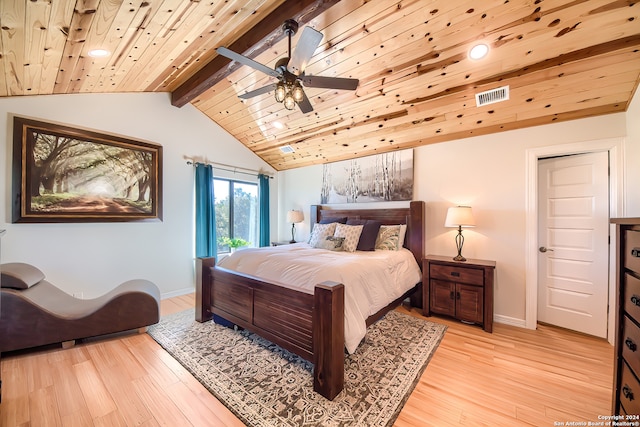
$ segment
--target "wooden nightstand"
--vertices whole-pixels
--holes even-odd
[[[428,316],[435,314],[450,316],[465,322],[481,325],[486,332],[492,332],[493,316],[493,285],[496,262],[492,261],[469,259],[465,262],[454,261],[451,257],[429,255],[423,259],[423,315]]]

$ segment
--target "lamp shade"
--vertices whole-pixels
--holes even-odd
[[[445,227],[471,227],[475,226],[475,220],[473,216],[471,207],[465,206],[458,206],[456,207],[451,207],[448,209],[445,221]]]
[[[303,221],[304,220],[304,216],[302,211],[295,210],[291,210],[287,212],[287,222],[290,223],[299,223]]]

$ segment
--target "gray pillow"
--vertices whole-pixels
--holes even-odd
[[[357,247],[357,250],[362,251],[374,251],[375,247],[376,239],[379,232],[381,226],[381,222],[374,220],[350,219],[347,221],[347,225],[363,225],[363,229],[361,233]]]
[[[26,289],[44,280],[45,276],[43,272],[37,268],[29,264],[23,263],[5,263],[0,266],[1,277],[0,282],[2,288]]]

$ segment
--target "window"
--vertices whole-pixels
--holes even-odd
[[[242,239],[248,242],[248,246],[253,247],[259,246],[258,184],[219,178],[214,178],[216,229],[218,244],[217,249],[218,253],[228,253],[232,249],[222,241],[225,237],[233,239]]]

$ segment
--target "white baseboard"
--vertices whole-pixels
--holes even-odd
[[[192,287],[188,288],[184,288],[164,293],[161,294],[161,299],[165,299],[184,295],[194,293],[195,289]]]
[[[494,313],[494,322],[513,326],[517,327],[526,328],[526,321],[523,319],[519,319],[511,317],[500,315],[495,315]]]

